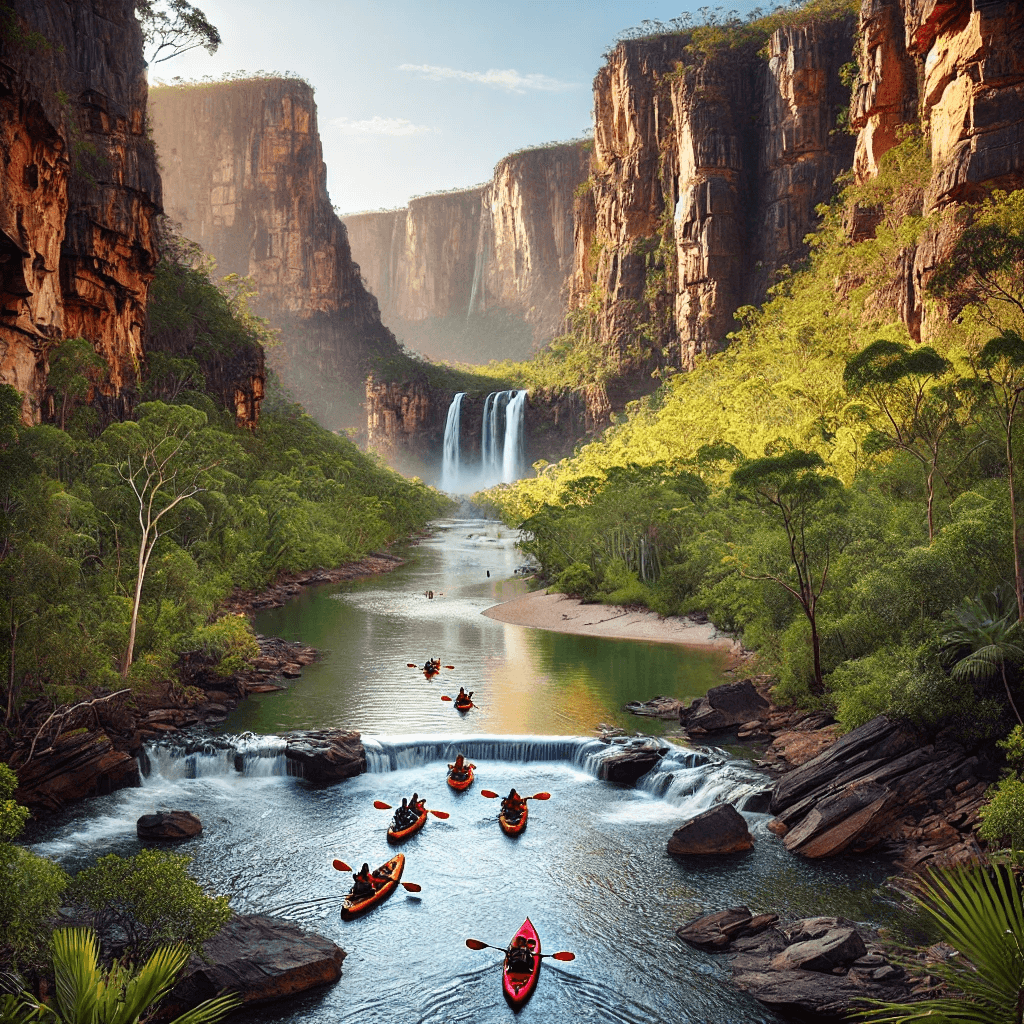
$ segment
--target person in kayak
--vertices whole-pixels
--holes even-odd
[[[397,808],[393,819],[392,828],[393,831],[401,831],[415,820],[410,811],[407,798],[403,798],[401,806]]]
[[[533,953],[528,946],[526,937],[518,934],[506,951],[509,972],[529,974],[533,972],[535,962]]]
[[[459,752],[454,763],[447,766],[453,779],[461,781],[468,777],[469,771],[465,763],[464,755]]]
[[[502,800],[501,808],[501,812],[505,819],[511,823],[515,823],[521,818],[526,805],[525,802],[519,795],[513,787],[508,796]]]
[[[372,877],[369,870],[368,863],[364,862],[359,872],[353,875],[354,884],[350,894],[350,896],[358,900],[367,898],[375,893],[375,888]]]

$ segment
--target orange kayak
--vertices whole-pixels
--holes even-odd
[[[405,858],[404,854],[398,854],[385,863],[379,871],[386,869],[390,875],[390,880],[380,887],[373,894],[354,899],[351,892],[345,897],[341,907],[341,916],[345,921],[360,915],[387,899],[397,889],[404,868]]]
[[[499,824],[503,832],[507,835],[512,836],[520,834],[526,827],[528,812],[528,808],[524,805],[523,812],[518,821],[514,823],[509,822],[505,817],[503,813],[499,813]]]
[[[474,774],[473,767],[467,765],[467,774],[465,778],[461,779],[454,778],[450,769],[447,776],[447,783],[453,789],[459,791],[464,791],[471,785],[474,780]]]
[[[389,842],[396,843],[402,842],[410,837],[420,830],[426,822],[428,813],[425,807],[418,818],[411,825],[404,829],[395,831],[389,826],[387,834],[387,838]]]
[[[454,703],[455,709],[461,712],[466,712],[475,706],[472,701],[459,701],[457,698]]]
[[[537,984],[541,962],[541,945],[539,936],[528,917],[514,937],[513,942],[521,935],[526,939],[527,948],[533,953],[533,971],[527,972],[509,970],[509,959],[507,955],[503,965],[503,991],[507,1000],[513,1008],[521,1008],[532,994]]]

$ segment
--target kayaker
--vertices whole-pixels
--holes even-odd
[[[459,752],[454,763],[448,765],[449,770],[453,778],[457,780],[465,779],[468,775],[468,770],[465,764],[464,755]]]
[[[532,973],[534,966],[534,956],[527,943],[526,937],[518,934],[506,951],[509,971],[517,973]]]
[[[391,874],[387,865],[383,865],[373,871],[371,875],[371,882],[375,890],[381,887],[391,880]]]
[[[350,895],[357,898],[364,898],[372,895],[375,891],[375,887],[369,870],[368,863],[364,862],[360,871],[353,875],[354,884]]]
[[[411,824],[411,817],[407,799],[403,797],[401,806],[396,810],[393,821],[392,827],[393,831],[400,831]]]
[[[508,796],[502,801],[501,808],[501,812],[508,822],[513,822],[518,821],[522,814],[525,807],[525,802],[519,795],[513,787]]]

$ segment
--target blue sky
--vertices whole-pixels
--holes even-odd
[[[704,5],[704,0],[511,0],[501,2],[446,0],[193,0],[219,29],[224,41],[215,56],[199,50],[150,67],[150,80],[199,77],[243,69],[298,73],[314,85],[332,203],[343,212],[403,206],[411,196],[479,183],[490,177],[494,164],[506,154],[525,146],[571,138],[590,131],[593,78],[616,34],[647,19],[667,20]],[[756,4],[756,0],[734,0],[727,7],[745,16]]]

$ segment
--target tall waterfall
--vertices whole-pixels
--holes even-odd
[[[521,390],[508,393],[510,397],[507,404],[502,468],[502,481],[508,483],[515,481],[519,478],[522,464],[524,460],[523,447],[524,416],[527,390]]]
[[[443,442],[443,455],[441,481],[441,489],[448,492],[455,492],[460,482],[460,449],[461,405],[466,393],[459,392],[455,395],[448,411]]]
[[[486,232],[486,224],[487,220],[486,211],[482,211],[479,225],[474,267],[469,303],[467,311],[467,319],[471,318],[478,307],[481,314],[485,309],[485,295],[483,287],[483,275],[488,256],[489,242]]]

